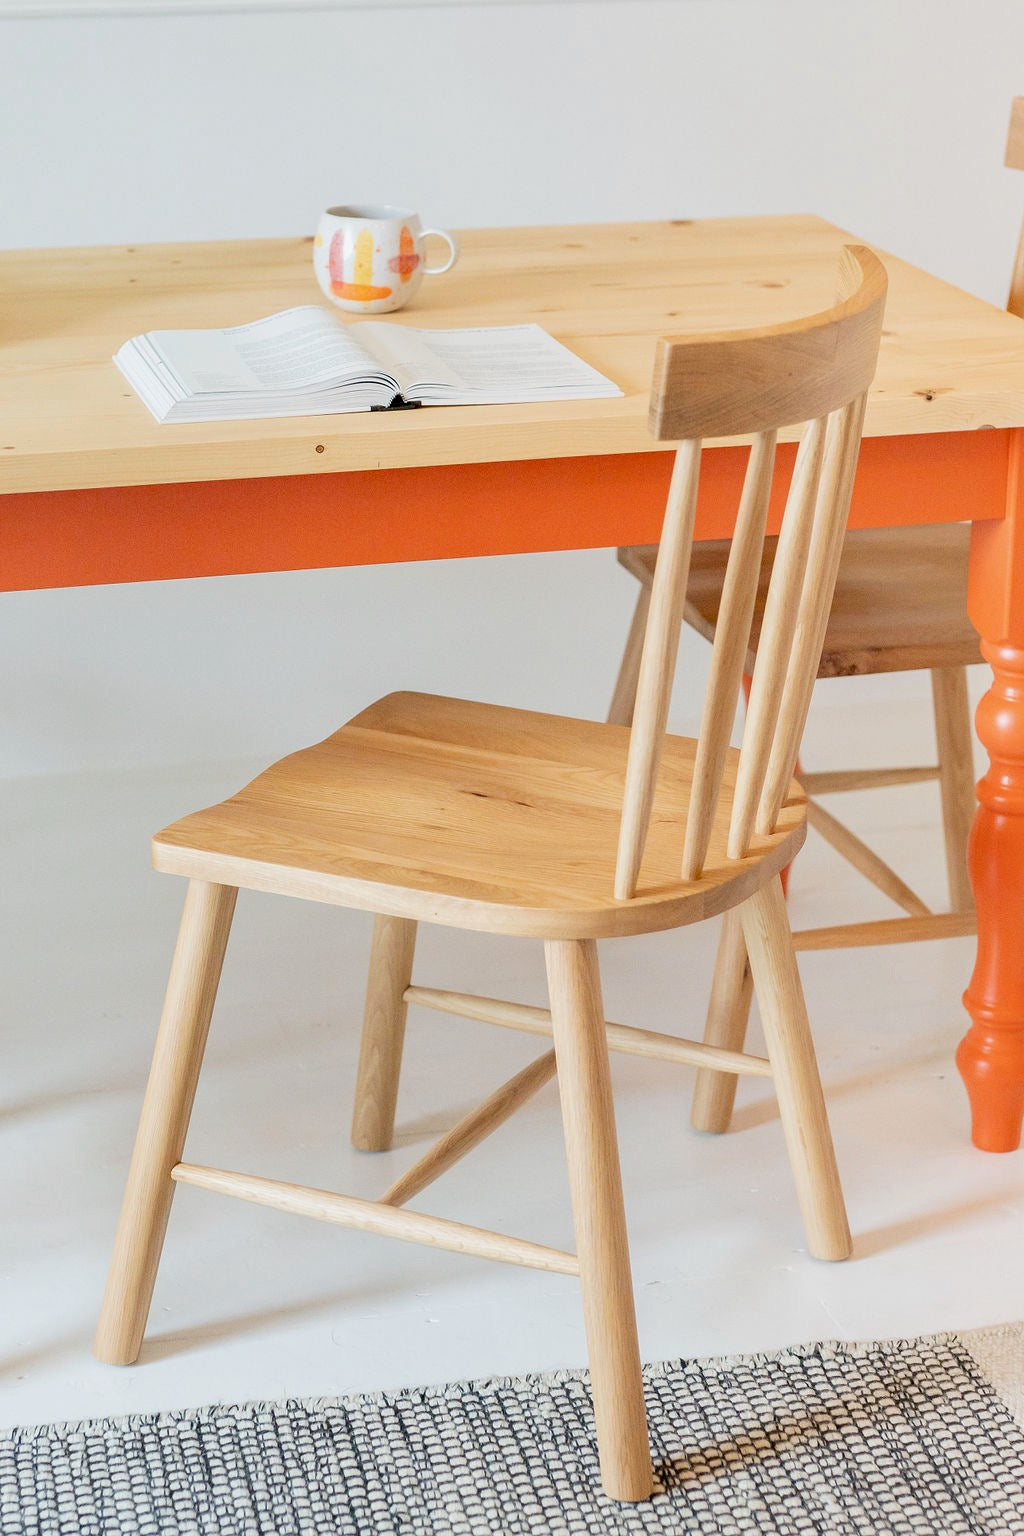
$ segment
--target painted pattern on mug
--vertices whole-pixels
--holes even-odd
[[[390,297],[393,291],[391,287],[373,284],[373,264],[374,250],[372,232],[365,225],[359,232],[354,243],[354,262],[351,282],[346,281],[344,270],[344,231],[337,230],[332,239],[329,254],[329,270],[331,290],[336,296],[353,301],[370,303]]]
[[[400,234],[398,255],[390,259],[387,263],[389,270],[398,274],[402,283],[407,283],[419,265],[422,259],[415,249],[414,237],[407,225],[403,225]]]

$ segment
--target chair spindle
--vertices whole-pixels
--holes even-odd
[[[751,447],[745,480],[728,562],[701,723],[684,844],[682,879],[698,879],[709,845],[741,685],[757,591],[774,469],[777,434],[774,430],[758,434]]]
[[[800,443],[772,571],[746,715],[727,850],[730,857],[743,857],[747,852],[781,706],[786,675],[793,644],[801,591],[805,576],[822,463],[827,418],[816,418],[808,424]]]
[[[866,395],[861,395],[829,416],[826,434],[824,457],[805,575],[778,720],[756,817],[756,831],[764,836],[775,826],[796,766],[799,746],[809,707],[839,567],[860,442]]]
[[[695,519],[701,455],[701,440],[685,440],[677,449],[663,526],[658,568],[655,574],[641,664],[627,764],[624,798],[617,853],[614,893],[615,900],[630,900],[634,894],[644,849],[664,735],[680,637]]]

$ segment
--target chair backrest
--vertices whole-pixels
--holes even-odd
[[[657,438],[679,440],[653,583],[630,742],[615,878],[615,897],[624,901],[634,895],[646,840],[679,643],[694,526],[703,438],[753,435],[722,594],[684,839],[682,879],[699,879],[714,824],[741,682],[758,582],[779,428],[805,422],[786,505],[766,606],[747,712],[729,833],[728,858],[745,857],[753,835],[769,833],[776,824],[794,770],[835,586],[860,441],[866,392],[875,372],[886,292],[886,272],[877,257],[861,246],[843,249],[837,304],[818,315],[758,330],[663,339],[659,345],[651,400],[650,427]]]
[[[1005,165],[1010,168],[1024,169],[1024,97],[1016,97],[1012,103],[1005,158]],[[1024,224],[1022,222],[1007,307],[1011,313],[1024,318]]]

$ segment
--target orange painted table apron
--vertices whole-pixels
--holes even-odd
[[[10,590],[654,542],[658,536],[671,458],[646,436],[643,417],[656,337],[676,331],[765,324],[827,306],[843,232],[816,218],[803,216],[645,225],[467,232],[460,266],[397,322],[441,326],[538,321],[624,388],[622,400],[160,427],[153,422],[109,361],[125,338],[146,329],[237,324],[313,298],[307,240],[0,253],[0,281],[15,328],[0,338],[0,589]],[[855,526],[973,520],[969,610],[995,677],[976,718],[989,757],[969,858],[978,911],[978,960],[964,1001],[973,1021],[956,1057],[970,1098],[975,1144],[993,1152],[1017,1147],[1024,1110],[1024,432],[1024,323],[884,253],[891,295],[878,375],[871,396],[851,519]],[[703,537],[728,535],[746,452],[724,445],[707,457],[698,527]]]

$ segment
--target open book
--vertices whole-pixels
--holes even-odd
[[[115,355],[116,364],[158,422],[191,422],[363,411],[405,406],[510,403],[620,396],[622,390],[534,324],[432,331],[371,319],[345,324],[319,305],[300,306],[252,323],[223,330],[152,331],[129,340]]]

